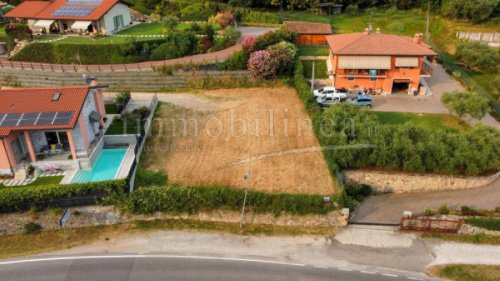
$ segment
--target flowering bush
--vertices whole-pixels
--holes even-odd
[[[282,41],[286,41],[290,42],[294,41],[297,35],[293,32],[289,31],[287,27],[283,27],[280,29],[275,31],[271,31],[259,36],[256,40],[254,50],[264,50],[269,46],[276,44]]]
[[[278,65],[277,61],[270,52],[266,50],[258,51],[251,54],[248,63],[248,69],[253,77],[260,79],[267,79],[275,77],[278,69]]]
[[[247,53],[251,53],[254,51],[255,45],[257,38],[257,36],[248,36],[246,37],[245,37],[242,44],[243,48],[243,50]]]
[[[228,26],[236,24],[235,23],[235,17],[233,13],[228,11],[224,12],[220,12],[216,15],[210,18],[209,21],[212,23],[217,23],[222,27],[220,28],[224,28]]]
[[[295,45],[285,41],[279,43],[266,48],[277,62],[277,75],[284,75],[282,74],[288,75],[292,72],[296,57],[297,53],[297,49]]]

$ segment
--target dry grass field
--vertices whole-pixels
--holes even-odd
[[[285,87],[271,88],[237,89],[205,91],[198,94],[195,99],[204,98],[210,106],[197,107],[196,103],[187,107],[185,99],[181,106],[173,104],[162,104],[157,112],[152,137],[148,139],[142,167],[147,169],[164,171],[168,176],[169,182],[190,185],[218,185],[245,188],[244,177],[249,170],[250,177],[246,184],[249,188],[269,192],[303,193],[329,195],[336,193],[336,186],[329,172],[318,142],[311,127],[310,120],[301,102],[293,89]]]

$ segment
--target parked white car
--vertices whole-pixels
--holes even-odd
[[[333,87],[325,87],[313,91],[313,94],[316,100],[321,100],[326,97],[336,98],[341,100],[345,100],[347,97],[347,92],[338,90]]]

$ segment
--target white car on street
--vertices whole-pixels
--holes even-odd
[[[334,88],[336,87],[325,87],[313,91],[313,94],[316,100],[321,100],[325,98],[326,97],[337,98],[335,99],[345,100],[347,97],[347,92],[345,91],[341,91]]]

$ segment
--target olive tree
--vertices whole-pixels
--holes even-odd
[[[489,102],[487,98],[480,95],[474,92],[461,92],[455,91],[446,93],[441,97],[441,101],[445,107],[447,107],[451,114],[455,115],[462,121],[466,114],[476,119],[482,119],[486,114],[489,110]]]

